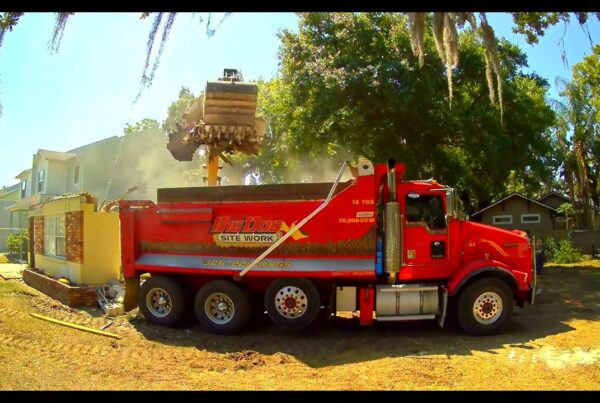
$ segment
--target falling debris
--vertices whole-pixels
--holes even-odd
[[[113,325],[114,322],[108,322],[108,323],[102,326],[101,329],[102,330],[104,330]]]
[[[125,289],[121,283],[116,280],[112,279],[107,284],[96,287],[97,296],[99,305],[102,310],[107,316],[112,317],[122,315],[124,312],[124,307],[123,300],[124,302]]]

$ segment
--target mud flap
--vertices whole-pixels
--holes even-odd
[[[536,242],[535,235],[532,240],[532,244],[533,270],[532,269],[533,275],[533,282],[530,295],[529,297],[529,301],[530,305],[533,305],[535,301],[535,297],[537,288],[537,261],[536,250],[535,245],[536,247]]]
[[[442,297],[441,301],[442,305],[440,315],[436,318],[439,325],[443,329],[447,310],[448,293],[448,290],[444,287],[442,287],[441,290],[443,294]]]
[[[125,285],[124,306],[124,310],[127,312],[134,309],[138,306],[139,293],[140,289],[140,279],[139,275],[134,277],[128,278],[125,279]]]

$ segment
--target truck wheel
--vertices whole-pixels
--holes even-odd
[[[302,329],[308,326],[315,320],[318,315],[320,306],[320,297],[318,291],[312,282],[306,279],[300,278],[281,278],[271,282],[265,294],[265,305],[268,315],[275,324],[285,329],[296,330]]]
[[[186,311],[187,306],[186,302],[187,298],[187,293],[185,287],[180,283],[173,279],[162,276],[153,276],[143,283],[140,290],[139,305],[141,311],[148,322],[159,325],[168,326],[172,326],[178,323],[183,317]]]
[[[194,305],[196,316],[204,328],[211,333],[220,334],[233,334],[240,331],[250,318],[252,310],[252,303],[247,293],[236,284],[223,280],[215,280],[207,283],[199,290],[196,296]]]
[[[514,305],[514,300],[510,288],[504,281],[494,278],[486,278],[477,281],[471,284],[461,292],[456,305],[458,322],[462,329],[467,333],[473,335],[488,335],[496,333],[505,323],[512,313]]]

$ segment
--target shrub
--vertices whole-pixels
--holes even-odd
[[[579,249],[574,248],[571,242],[567,240],[561,240],[555,253],[552,261],[556,263],[576,263],[581,261],[582,253]]]
[[[6,242],[7,248],[11,254],[18,254],[20,250],[26,256],[27,252],[28,232],[23,230],[22,231],[8,235]]]
[[[544,258],[546,262],[553,262],[555,258],[557,252],[559,248],[559,243],[555,241],[552,237],[549,237],[545,240],[544,245]]]

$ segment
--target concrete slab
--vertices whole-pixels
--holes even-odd
[[[25,264],[18,264],[6,263],[4,264],[0,264],[0,276],[4,279],[18,279],[22,278],[22,270],[28,266]]]

